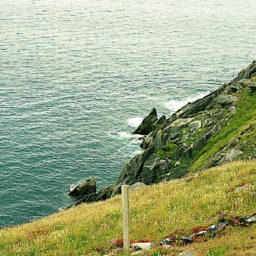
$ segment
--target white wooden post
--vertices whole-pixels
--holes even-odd
[[[127,185],[122,185],[122,204],[123,222],[123,245],[125,250],[128,250],[130,247],[129,228],[129,186]]]

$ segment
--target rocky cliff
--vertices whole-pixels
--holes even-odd
[[[77,204],[84,202],[89,202],[107,199],[119,193],[122,184],[127,184],[131,185],[139,181],[148,184],[156,183],[165,180],[179,178],[190,172],[200,171],[206,168],[241,159],[256,159],[256,62],[254,61],[250,66],[240,72],[237,77],[227,84],[225,84],[215,91],[203,98],[188,104],[169,117],[162,116],[158,119],[156,109],[152,109],[149,115],[144,119],[142,123],[134,132],[135,133],[144,135],[141,145],[143,152],[133,158],[126,164],[121,173],[117,182],[111,186],[100,190],[97,194],[86,196],[79,200]]]

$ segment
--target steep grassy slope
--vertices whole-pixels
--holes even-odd
[[[242,154],[235,159],[256,159],[256,94],[251,95],[246,89],[241,95],[237,104],[237,108],[236,112],[227,119],[222,128],[220,132],[213,136],[203,148],[193,154],[193,161],[194,163],[190,169],[191,170],[196,170],[204,168],[208,166],[212,166],[214,161],[218,164],[221,159],[221,155],[225,156],[228,151],[235,150],[239,150]]]
[[[256,161],[246,161],[233,163],[207,170],[198,174],[192,174],[185,178],[174,180],[133,191],[131,195],[131,239],[152,239],[158,241],[177,228],[188,228],[198,225],[207,225],[217,220],[222,210],[233,215],[242,216],[252,214],[256,209],[255,187],[256,183]],[[31,223],[17,227],[6,229],[0,231],[0,256],[23,255],[100,255],[109,252],[109,248],[114,240],[121,237],[122,232],[121,223],[120,197],[117,196],[109,200],[88,205],[84,204]],[[224,234],[219,237],[210,239],[205,242],[195,243],[187,247],[179,247],[169,252],[169,255],[177,255],[177,253],[188,249],[200,255],[218,256],[223,255],[256,255],[256,233],[255,226],[247,228],[235,228],[226,230]],[[243,182],[249,182],[253,185],[244,190],[230,191]]]

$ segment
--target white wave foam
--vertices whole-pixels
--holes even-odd
[[[128,123],[131,127],[136,128],[142,123],[143,118],[139,117],[133,117],[135,118],[131,118],[127,120]]]
[[[132,151],[131,157],[133,157],[142,153],[144,151],[140,149],[138,150],[137,150],[133,152]]]
[[[121,138],[130,139],[137,139],[141,137],[143,137],[143,135],[132,134],[127,132],[121,131],[123,132],[118,132],[118,133]]]
[[[178,110],[184,106],[189,102],[193,102],[197,100],[202,98],[208,94],[210,93],[208,92],[203,92],[205,93],[201,93],[195,96],[188,97],[184,99],[178,100],[171,100],[165,103],[164,106],[169,110],[172,112],[174,112]]]

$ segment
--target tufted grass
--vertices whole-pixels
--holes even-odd
[[[157,241],[178,228],[188,228],[198,225],[206,225],[217,220],[220,211],[225,211],[231,214],[243,216],[256,212],[256,198],[255,194],[256,176],[256,162],[243,161],[232,163],[219,167],[207,170],[197,175],[193,174],[185,178],[143,188],[131,192],[130,198],[131,204],[131,239],[152,239]],[[21,226],[0,230],[0,256],[23,255],[49,256],[58,255],[102,255],[109,252],[109,248],[114,240],[122,236],[120,195],[109,200],[88,205],[82,205]],[[223,237],[212,239],[203,243],[195,243],[191,246],[174,250],[168,255],[178,255],[173,253],[191,248],[199,255],[218,255],[224,250],[226,255],[254,255],[250,251],[256,252],[256,235],[255,226],[250,228],[230,230]],[[237,186],[242,182],[252,182],[255,187],[239,192],[226,192]],[[242,254],[247,250],[249,254]]]

